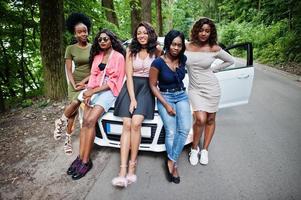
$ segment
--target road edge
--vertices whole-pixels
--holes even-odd
[[[276,73],[284,76],[290,79],[291,80],[298,82],[301,82],[301,76],[290,73],[276,68],[274,68],[263,64],[257,63],[252,64],[258,69],[265,71],[268,71]]]

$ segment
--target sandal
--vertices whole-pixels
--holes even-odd
[[[65,144],[64,145],[64,150],[66,155],[72,155],[73,152],[72,147],[71,134],[67,134],[66,132]]]
[[[134,174],[128,174],[126,177],[126,178],[128,182],[128,184],[131,184],[136,182],[137,180],[137,176]],[[129,165],[131,168],[135,168],[137,164],[137,160],[135,161],[131,161],[130,159],[129,164]]]
[[[55,140],[60,140],[62,136],[63,128],[65,128],[67,124],[67,121],[63,121],[60,117],[60,119],[55,120],[55,124],[54,137]]]
[[[112,185],[116,187],[119,187],[126,188],[128,184],[128,181],[126,177],[122,176],[119,176],[112,179]],[[124,168],[128,167],[126,166],[128,165],[122,165],[119,167]]]

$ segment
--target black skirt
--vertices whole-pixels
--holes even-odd
[[[149,78],[147,77],[133,77],[133,81],[135,97],[137,102],[137,106],[132,115],[129,111],[130,99],[128,92],[127,87],[125,82],[115,102],[114,109],[114,115],[116,116],[123,117],[127,117],[131,118],[134,115],[143,115],[145,119],[154,119],[155,100],[154,96],[151,91],[149,84]]]

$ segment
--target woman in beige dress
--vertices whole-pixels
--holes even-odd
[[[194,117],[193,130],[193,141],[191,150],[189,160],[192,165],[196,165],[199,160],[199,151],[200,153],[200,163],[204,165],[208,164],[208,148],[214,133],[216,124],[215,120],[221,93],[219,83],[214,73],[219,71],[233,64],[234,62],[233,58],[217,44],[217,34],[215,25],[213,21],[207,18],[202,18],[193,25],[191,32],[191,42],[186,44],[186,49],[185,54],[188,58],[186,63],[189,77],[189,84],[188,93],[192,108]],[[210,66],[217,58],[225,62],[213,67]],[[198,145],[203,132],[204,130],[204,139],[201,152]]]

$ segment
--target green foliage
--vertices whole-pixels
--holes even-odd
[[[301,1],[285,0],[275,0],[271,1],[261,0],[166,0],[162,2],[163,32],[165,34],[172,28],[184,32],[186,39],[189,39],[190,30],[194,22],[202,16],[208,17],[214,20],[217,24],[218,29],[219,41],[227,45],[242,42],[252,42],[254,47],[254,58],[262,62],[271,63],[301,62]],[[39,0],[22,1],[24,0],[7,0],[0,2],[0,24],[1,28],[0,35],[0,54],[2,59],[0,59],[0,107],[8,107],[7,104],[15,104],[31,97],[43,95],[43,70],[41,62],[40,51]],[[115,32],[117,36],[124,40],[131,37],[131,15],[130,0],[115,0],[113,1],[118,21],[119,27],[107,21],[105,15],[104,11],[99,0],[64,0],[64,7],[65,19],[71,12],[81,12],[90,17],[93,26],[89,38],[90,42],[99,29],[108,28]],[[152,2],[152,25],[157,28],[157,13],[155,1]],[[65,35],[65,45],[69,44],[73,36],[66,32]],[[26,100],[21,104],[26,105],[30,105],[30,101]],[[239,51],[233,53],[242,56]]]
[[[95,34],[101,29],[106,28],[112,30],[120,39],[124,40],[130,38],[130,10],[128,0],[123,1],[121,0],[114,0],[115,11],[116,11],[119,23],[119,27],[109,22],[105,19],[105,15],[104,10],[101,5],[100,1],[96,0],[80,0],[76,1],[70,0],[65,0],[64,3],[65,18],[73,12],[81,12],[89,16],[92,22],[92,29],[90,35],[90,41],[92,41]],[[66,32],[66,41],[71,41],[72,35]]]
[[[267,1],[259,0],[255,1],[249,0],[240,1],[234,0],[225,0],[218,4],[221,13],[220,32],[221,37],[220,38],[223,43],[230,44],[246,41],[252,41],[254,48],[254,57],[263,62],[270,63],[301,62],[301,36],[301,1],[281,0]]]
[[[33,105],[33,101],[30,99],[24,99],[21,103],[21,107],[23,108],[28,107],[32,105]]]
[[[254,49],[254,58],[262,62],[267,63],[273,63],[273,64],[286,62],[287,61],[298,61],[298,55],[300,59],[300,53],[291,50],[293,44],[296,40],[297,36],[295,33],[288,30],[288,25],[287,20],[282,20],[268,26],[261,24],[254,25],[253,23],[249,22],[240,22],[234,21],[228,24],[220,24],[219,29],[220,38],[220,42],[227,45],[243,42],[252,42]]]
[[[209,10],[213,10],[212,5],[216,4],[217,0],[212,1],[206,0],[181,0],[173,2],[169,1],[165,1],[165,5],[164,3],[163,8],[164,24],[163,22],[164,29],[164,33],[167,33],[171,28],[182,31],[184,34],[186,39],[189,39],[190,31],[194,22],[200,18],[200,16],[205,16],[204,13],[205,13],[209,14],[206,16],[211,16],[211,11],[206,10],[207,7]],[[207,4],[206,8],[203,6]],[[217,12],[213,12],[213,13],[212,15],[213,15]],[[172,7],[171,5],[172,2]]]
[[[121,39],[125,40],[131,38],[131,24],[130,15],[131,17],[130,9],[130,5],[129,0],[115,0],[114,3],[115,9],[119,24],[119,27],[116,33]]]
[[[41,77],[40,51],[39,50],[40,42],[39,44],[38,4],[36,0],[28,1],[21,1],[19,0],[15,1],[9,0],[11,1],[1,2],[0,6],[1,10],[1,18],[0,25],[2,29],[0,34],[1,38],[1,42],[0,53],[1,55],[0,64],[1,102],[2,106],[6,102],[10,102],[11,98],[26,98],[27,91],[39,90]]]
[[[18,0],[10,0],[6,1],[1,1],[0,6],[1,12],[0,16],[1,18],[0,24],[1,28],[0,54],[2,59],[0,59],[0,91],[1,89],[0,101],[1,107],[11,107],[6,104],[17,104],[11,99],[26,99],[34,95],[39,95],[43,94],[43,70],[41,62],[40,49],[40,38],[39,15],[39,5],[37,0],[26,1]],[[92,41],[93,37],[99,29],[108,28],[114,32],[122,39],[128,39],[130,36],[130,22],[129,18],[130,14],[130,10],[126,1],[115,1],[115,5],[120,27],[116,27],[114,24],[110,23],[105,19],[103,10],[100,1],[96,0],[79,0],[77,1],[65,0],[64,5],[65,19],[71,12],[80,12],[84,13],[90,17],[93,25],[89,40]],[[71,41],[73,36],[66,31],[65,36],[65,44],[68,45]]]

